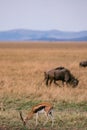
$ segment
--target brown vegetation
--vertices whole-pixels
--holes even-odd
[[[2,43],[4,44],[0,44],[0,96],[3,97],[4,95],[21,96],[25,95],[31,98],[31,94],[34,98],[39,98],[43,100],[50,100],[48,99],[54,100],[58,100],[58,101],[63,99],[68,100],[83,101],[87,99],[87,90],[86,92],[87,86],[87,81],[86,83],[87,77],[87,69],[81,68],[79,66],[79,61],[84,60],[87,58],[87,44],[83,43],[64,43],[36,43]],[[46,87],[44,81],[42,84],[42,82],[44,78],[44,71],[49,70],[59,66],[63,66],[70,69],[71,71],[79,80],[80,81],[78,87],[75,89],[71,88],[61,88],[57,87],[57,88],[53,85],[52,84],[50,89]]]

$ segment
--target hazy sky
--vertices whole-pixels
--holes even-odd
[[[87,30],[87,0],[0,0],[0,31],[4,30],[19,29],[30,29],[35,30],[49,30],[54,29],[66,31],[76,31]]]

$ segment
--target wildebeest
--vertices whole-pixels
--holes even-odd
[[[64,86],[64,82],[68,85],[69,84],[73,86],[73,87],[77,86],[79,82],[78,79],[77,79],[73,76],[69,70],[63,67],[60,67],[56,68],[44,73],[45,75],[45,79],[47,87],[50,83],[50,86],[53,81],[55,81],[53,82],[57,85],[59,85],[59,84],[55,82],[60,80],[61,81],[62,81],[63,86]]]
[[[79,63],[79,66],[82,67],[87,67],[87,61],[83,61]]]

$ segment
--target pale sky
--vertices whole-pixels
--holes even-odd
[[[78,31],[87,30],[87,0],[0,0],[0,31],[15,29],[23,29],[42,30],[50,30],[54,29],[64,31]]]

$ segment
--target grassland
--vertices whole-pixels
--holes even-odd
[[[24,42],[26,43],[19,42],[21,43],[0,43],[0,103],[4,103],[3,104],[5,111],[0,111],[0,130],[87,130],[87,68],[80,68],[79,66],[79,62],[85,60],[87,60],[87,43],[62,43],[64,42],[58,43],[52,43],[54,42],[46,43],[42,42],[42,43],[32,43]],[[30,120],[28,124],[27,128],[24,128],[20,119],[19,114],[19,110],[23,110],[24,117],[28,111],[34,105],[43,101],[47,101],[52,103],[54,107],[54,111],[55,121],[54,126],[55,127],[51,128],[51,124],[49,121],[45,127],[43,127],[42,122],[44,121],[44,117],[40,117],[40,121],[39,119],[40,124],[35,128],[35,119]],[[66,87],[56,87],[53,83],[51,86],[47,87],[43,81],[44,77],[44,71],[46,71],[59,66],[63,66],[69,69],[70,69],[74,76],[78,78],[79,80],[79,85],[75,88],[70,87],[72,86]],[[60,85],[62,85],[61,83],[60,81]]]

